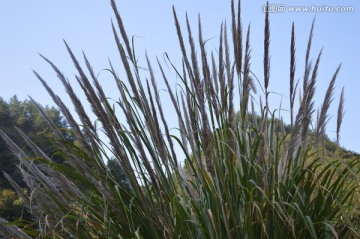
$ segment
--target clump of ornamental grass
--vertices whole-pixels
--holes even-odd
[[[70,125],[67,131],[75,141],[69,142],[64,136],[64,132],[53,124],[42,108],[33,100],[53,131],[54,143],[64,160],[62,164],[54,162],[25,135],[17,129],[32,150],[32,154],[26,153],[1,131],[1,135],[21,162],[19,166],[29,189],[28,195],[5,173],[8,179],[23,199],[34,220],[30,226],[23,222],[1,224],[1,233],[22,238],[252,238],[350,238],[359,236],[358,208],[353,204],[356,200],[358,174],[356,161],[328,159],[323,149],[329,107],[333,100],[334,86],[340,67],[335,70],[316,120],[314,118],[314,99],[317,75],[321,57],[321,50],[313,66],[310,56],[314,24],[311,28],[306,54],[302,93],[298,109],[294,107],[298,89],[295,80],[296,69],[295,24],[292,25],[290,48],[289,104],[290,130],[286,132],[284,123],[275,117],[275,111],[269,108],[269,89],[271,85],[270,64],[278,64],[270,61],[270,24],[269,13],[265,13],[264,48],[264,73],[259,112],[255,108],[255,78],[251,69],[250,25],[244,32],[241,20],[240,3],[231,2],[231,33],[224,23],[220,28],[217,52],[208,52],[203,38],[201,21],[199,16],[197,41],[186,16],[186,30],[181,28],[175,9],[173,13],[182,56],[182,68],[176,68],[166,56],[166,63],[172,67],[171,73],[166,73],[160,60],[155,61],[159,74],[155,74],[153,63],[146,57],[148,75],[144,78],[114,0],[111,0],[116,21],[111,24],[127,81],[120,78],[111,64],[108,72],[117,84],[119,99],[115,104],[108,99],[88,59],[83,55],[84,67],[65,42],[66,47],[77,70],[76,78],[97,120],[93,122],[70,82],[50,60],[41,56],[53,68],[71,100],[79,121],[39,74],[35,73]],[[158,81],[163,81],[178,120],[178,131],[171,130],[159,92]],[[339,135],[343,114],[344,97],[342,93],[340,102],[337,135]],[[173,77],[181,80],[181,90],[173,90]],[[105,163],[110,160],[117,171],[110,170]],[[122,181],[114,172],[124,175]],[[314,121],[316,126],[313,131],[310,127]],[[178,156],[185,155],[185,160]]]

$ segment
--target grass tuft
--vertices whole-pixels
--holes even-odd
[[[20,161],[19,167],[29,190],[24,192],[6,173],[7,178],[23,199],[34,220],[28,225],[4,222],[0,219],[0,232],[10,237],[25,238],[274,238],[360,238],[358,190],[359,160],[330,156],[326,128],[340,66],[335,71],[315,120],[314,116],[317,75],[322,54],[321,49],[313,66],[310,56],[315,20],[312,24],[306,51],[302,93],[297,91],[296,70],[295,25],[292,25],[290,47],[290,125],[286,125],[277,109],[270,109],[268,99],[270,80],[270,39],[270,13],[265,13],[263,54],[264,81],[258,85],[263,89],[262,95],[257,94],[251,63],[250,24],[244,36],[241,19],[241,5],[231,1],[231,37],[226,22],[220,25],[218,51],[209,51],[203,36],[200,15],[198,22],[198,34],[196,38],[187,15],[184,35],[174,7],[173,15],[182,58],[182,68],[176,68],[166,53],[165,62],[171,68],[166,72],[161,61],[156,59],[156,69],[146,54],[146,76],[140,68],[115,1],[110,0],[117,23],[111,22],[114,38],[126,77],[121,80],[110,61],[108,76],[117,83],[118,99],[114,102],[109,100],[86,55],[82,54],[83,64],[65,41],[65,46],[77,72],[75,83],[80,84],[81,92],[75,92],[69,81],[53,62],[41,55],[54,71],[70,98],[75,111],[71,112],[55,92],[36,71],[35,74],[69,123],[69,129],[58,129],[40,106],[32,100],[53,131],[57,153],[65,160],[61,163],[54,162],[24,133],[17,130],[32,151],[27,153],[0,130],[0,134]],[[341,91],[337,120],[337,144],[344,111],[344,90]],[[80,93],[84,95],[97,120],[93,121],[78,97]],[[159,92],[158,81],[162,81],[166,84],[167,102]],[[176,129],[168,116],[171,107],[178,120]],[[179,88],[173,89],[171,80],[174,76],[180,79]],[[294,103],[297,93],[300,97],[300,106],[295,110]],[[72,136],[72,141],[64,137],[64,130]],[[254,101],[260,95],[258,110]],[[313,132],[310,127],[315,121],[317,126]]]

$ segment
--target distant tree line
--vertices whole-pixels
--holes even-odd
[[[43,118],[33,102],[27,100],[21,101],[14,95],[8,102],[0,97],[0,129],[4,132],[27,153],[31,156],[30,150],[24,140],[17,132],[15,128],[19,129],[23,132],[34,142],[56,163],[63,163],[64,161],[61,155],[56,150],[53,140],[53,132]],[[15,155],[14,156],[5,142],[0,136],[0,217],[9,221],[13,221],[19,219],[31,220],[31,215],[23,208],[23,200],[17,195],[9,181],[4,177],[4,171],[22,188],[27,191],[26,183],[24,181],[18,165],[19,161]],[[68,132],[71,130],[58,109],[54,107],[44,106],[44,111],[58,128],[63,130],[67,140],[71,141],[75,141]],[[114,159],[109,159],[107,165],[110,173],[118,183],[125,184],[129,188],[126,177],[119,163]]]
[[[14,128],[18,128],[26,134],[30,138],[50,157],[56,162],[61,162],[62,160],[60,155],[56,153],[55,148],[51,139],[53,134],[50,128],[44,120],[36,107],[31,101],[27,100],[21,101],[15,95],[8,101],[6,101],[0,97],[0,129],[8,135],[26,152],[29,150],[24,141]],[[26,190],[26,185],[22,178],[18,164],[18,159],[12,154],[4,140],[0,136],[0,216],[8,220],[13,220],[25,215],[22,209],[22,199],[17,196],[9,182],[4,176],[4,171],[15,180],[15,182]],[[67,124],[57,109],[53,107],[45,106],[44,110],[58,128],[66,128]]]

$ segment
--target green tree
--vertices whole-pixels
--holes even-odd
[[[35,105],[28,100],[20,101],[15,95],[7,102],[0,96],[0,129],[12,138],[14,141],[19,143],[19,147],[29,154],[30,150],[20,135],[16,132],[15,127],[19,128],[22,131],[30,138],[50,157],[57,162],[61,162],[62,160],[61,156],[55,153],[55,148],[51,140],[53,134],[49,126],[43,119]],[[8,220],[12,220],[18,218],[22,215],[22,203],[20,199],[14,196],[15,194],[12,187],[4,175],[4,171],[21,187],[25,189],[26,185],[22,178],[20,170],[18,167],[19,160],[12,154],[4,140],[0,136],[0,210],[0,216]],[[58,128],[63,128],[67,127],[66,123],[63,119],[59,111],[53,107],[46,106],[44,109],[45,112]]]
[[[32,217],[26,209],[25,211],[23,199],[16,194],[17,193],[12,190],[8,189],[2,189],[4,190],[0,190],[0,199],[1,217],[2,217],[10,221],[16,220],[17,219],[22,216],[26,218]]]
[[[109,168],[110,173],[117,183],[129,189],[131,188],[129,184],[128,178],[127,178],[123,168],[117,159],[113,158],[108,160],[107,164],[108,170]]]

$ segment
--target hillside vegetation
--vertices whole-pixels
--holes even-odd
[[[21,136],[21,132],[30,138],[45,152],[47,156],[52,158],[56,162],[61,162],[61,156],[56,154],[56,149],[52,143],[52,131],[48,125],[43,119],[41,115],[33,103],[27,100],[21,102],[15,95],[7,102],[0,97],[0,129],[4,132],[26,152],[32,151],[26,144],[24,140]],[[19,161],[16,156],[11,151],[4,140],[0,137],[0,217],[9,220],[15,220],[21,217],[24,219],[29,219],[32,217],[23,206],[23,201],[15,192],[11,184],[5,177],[6,174],[12,178],[24,191],[27,186],[23,179],[21,171],[21,167],[18,167]],[[53,107],[45,107],[44,110],[57,128],[66,128],[66,121],[63,120],[60,112]]]

